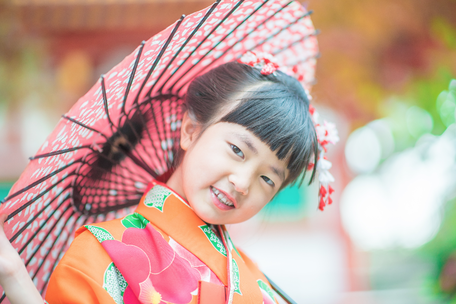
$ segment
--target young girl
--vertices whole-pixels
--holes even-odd
[[[309,101],[305,91],[297,80],[278,70],[264,71],[257,67],[238,62],[229,62],[207,72],[192,81],[186,96],[187,111],[182,121],[180,142],[181,152],[179,164],[165,184],[152,181],[134,213],[121,219],[81,227],[76,233],[76,238],[52,274],[46,294],[47,303],[226,303],[276,303],[268,281],[251,260],[233,245],[223,225],[243,222],[255,215],[285,186],[297,181],[311,162],[315,164],[318,145],[315,129],[309,111]],[[19,257],[0,229],[0,283],[11,303],[42,303],[39,293],[35,289]]]

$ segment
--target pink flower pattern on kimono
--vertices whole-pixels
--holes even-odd
[[[198,282],[201,278],[200,273],[191,266],[189,262],[179,256],[157,230],[156,230],[148,223],[144,229],[134,228],[127,228],[124,232],[122,238],[122,242],[115,240],[105,240],[102,245],[112,259],[114,263],[129,284],[124,293],[123,299],[125,304],[143,304],[147,303],[156,304],[163,304],[164,301],[179,304],[189,303],[192,299],[192,294],[198,287]]]
[[[169,244],[179,256],[183,258],[189,262],[192,267],[200,272],[201,277],[201,281],[204,281],[224,286],[223,282],[219,279],[213,271],[197,257],[181,245],[175,241],[170,237]]]

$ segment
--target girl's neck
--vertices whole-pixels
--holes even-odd
[[[182,177],[182,173],[181,166],[178,166],[174,171],[173,173],[166,183],[166,185],[170,188],[175,192],[180,195],[183,199],[187,200],[182,186],[183,184]]]

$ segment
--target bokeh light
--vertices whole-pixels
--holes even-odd
[[[437,108],[439,109],[439,113],[442,120],[445,125],[448,126],[455,122],[456,108],[456,81],[453,80],[450,85],[450,91],[444,91],[440,93],[437,99]]]
[[[406,115],[406,120],[407,128],[409,132],[413,137],[418,138],[422,135],[431,132],[433,128],[433,120],[431,115],[425,110],[421,108],[416,106],[412,106],[407,110]]]
[[[418,247],[431,239],[436,233],[440,223],[442,205],[455,185],[456,171],[456,125],[452,124],[442,136],[423,135],[414,147],[393,155],[382,164],[375,173],[360,175],[351,181],[344,191],[341,200],[341,210],[343,223],[349,233],[360,247],[367,250],[403,247],[408,248]]]
[[[381,145],[374,131],[368,127],[362,127],[362,128],[355,130],[349,137],[346,143],[345,150],[345,154],[347,162],[351,170],[356,173],[365,173],[372,172],[380,162],[382,153]]]

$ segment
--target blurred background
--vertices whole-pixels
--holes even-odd
[[[320,31],[319,40],[321,55],[317,67],[317,82],[312,91],[313,102],[322,117],[337,124],[341,141],[330,149],[329,158],[333,162],[332,174],[336,177],[334,203],[322,212],[317,210],[317,185],[292,187],[285,190],[259,215],[248,222],[230,227],[236,243],[256,260],[262,269],[299,303],[325,304],[360,303],[456,303],[456,81],[450,82],[456,75],[456,0],[309,0],[302,4],[314,11],[313,22]],[[0,3],[0,198],[5,197],[13,183],[63,114],[94,84],[98,77],[119,62],[139,44],[175,21],[182,14],[188,14],[210,5],[212,1],[194,0],[59,0],[9,0]]]

